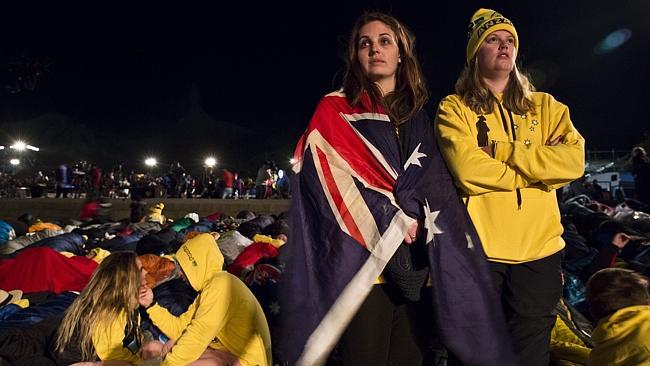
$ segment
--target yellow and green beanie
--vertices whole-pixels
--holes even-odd
[[[513,35],[515,42],[515,48],[519,49],[519,42],[516,30],[512,22],[499,13],[493,10],[481,8],[472,15],[468,28],[468,42],[466,52],[466,62],[469,64],[476,54],[486,37],[490,34],[498,30],[505,30],[509,32]]]

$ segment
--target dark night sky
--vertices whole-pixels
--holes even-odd
[[[135,154],[155,153],[188,157],[212,151],[232,162],[239,156],[274,157],[274,144],[283,146],[282,154],[291,151],[320,97],[339,85],[345,37],[357,16],[365,9],[391,11],[417,35],[417,47],[432,95],[427,109],[433,117],[438,100],[450,92],[465,59],[466,27],[470,14],[480,6],[496,9],[515,22],[521,42],[520,59],[540,90],[549,92],[570,107],[574,123],[587,140],[587,149],[627,149],[643,140],[644,132],[650,130],[647,116],[650,48],[650,1],[615,2],[603,1],[432,2],[414,1],[315,2],[299,5],[280,1],[259,3],[241,2],[227,5],[222,2],[176,2],[170,5],[153,2],[88,2],[82,3],[48,2],[1,6],[1,52],[3,89],[0,94],[0,145],[17,136],[29,139],[31,132],[14,126],[50,113],[66,116],[75,126],[86,128],[99,138],[109,133],[123,137],[105,143],[108,148]],[[226,122],[263,135],[266,141],[226,147],[244,151],[219,151],[227,145],[211,146],[212,138],[199,127],[180,123],[191,107],[190,90],[198,91],[200,105],[212,120]],[[14,62],[26,58],[46,64],[33,90],[12,93],[16,74]],[[630,40],[609,54],[595,55],[594,46],[612,31],[623,28],[631,30]],[[179,129],[190,131],[178,145],[153,147],[137,146],[173,137]],[[121,139],[132,141],[122,149]]]

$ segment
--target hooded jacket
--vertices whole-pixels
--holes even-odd
[[[185,365],[198,359],[208,346],[214,349],[224,350],[238,357],[242,365],[271,365],[271,342],[269,329],[262,308],[252,293],[241,280],[222,269],[224,260],[213,236],[209,234],[201,234],[184,243],[176,253],[176,258],[191,285],[199,294],[186,312],[176,317],[159,305],[150,306],[147,311],[154,324],[164,333],[176,342],[171,352],[166,355],[162,365]]]
[[[643,305],[622,308],[611,315],[600,320],[592,336],[592,341],[595,345],[589,356],[589,366],[609,366],[613,365],[622,366],[631,366],[650,365],[650,306]]]
[[[158,223],[162,225],[167,221],[165,216],[163,214],[163,210],[165,206],[164,203],[160,202],[150,208],[149,214],[143,218],[141,222],[154,222]]]
[[[98,327],[92,331],[92,340],[95,351],[100,360],[104,361],[115,360],[126,361],[139,366],[143,361],[138,355],[139,347],[135,345],[133,332],[127,336],[125,332],[128,320],[125,311],[120,312],[115,320],[111,322],[102,323],[103,326]],[[126,348],[127,343],[133,349]],[[138,315],[138,324],[140,319]]]
[[[477,114],[464,103],[459,95],[446,96],[440,103],[435,122],[436,132],[441,151],[455,179],[473,222],[478,232],[489,260],[506,263],[522,263],[547,257],[561,250],[565,245],[561,235],[563,231],[555,190],[584,174],[584,140],[572,124],[567,107],[546,93],[535,92],[531,95],[535,106],[533,110],[524,115],[515,115],[499,102],[491,114]],[[492,144],[495,156],[491,157],[480,148]],[[561,136],[563,141],[554,147],[545,144]]]

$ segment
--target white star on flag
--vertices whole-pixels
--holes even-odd
[[[427,199],[425,199],[425,214],[424,227],[427,231],[426,244],[431,242],[435,234],[442,234],[443,232],[436,226],[435,221],[440,212],[441,211],[431,211],[429,204]]]
[[[419,160],[420,159],[424,157],[427,157],[427,155],[418,151],[421,145],[421,143],[416,146],[416,147],[404,165],[404,170],[406,170],[411,164],[416,165],[422,167],[422,166]]]
[[[276,301],[274,301],[269,305],[270,313],[276,315],[280,313],[280,306],[278,302]]]

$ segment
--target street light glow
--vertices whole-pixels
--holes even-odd
[[[157,165],[157,160],[155,158],[151,157],[145,159],[145,165],[149,167],[153,167]]]
[[[26,149],[28,149],[33,151],[37,151],[41,150],[39,148],[32,145],[26,145]]]
[[[14,159],[10,159],[10,163],[12,166],[16,166],[20,164],[20,160],[15,158]]]
[[[26,149],[26,145],[25,142],[19,140],[15,142],[14,145],[12,145],[9,147],[18,151],[23,151]]]
[[[216,159],[213,157],[207,157],[204,162],[206,166],[211,168],[215,166],[216,164]]]

